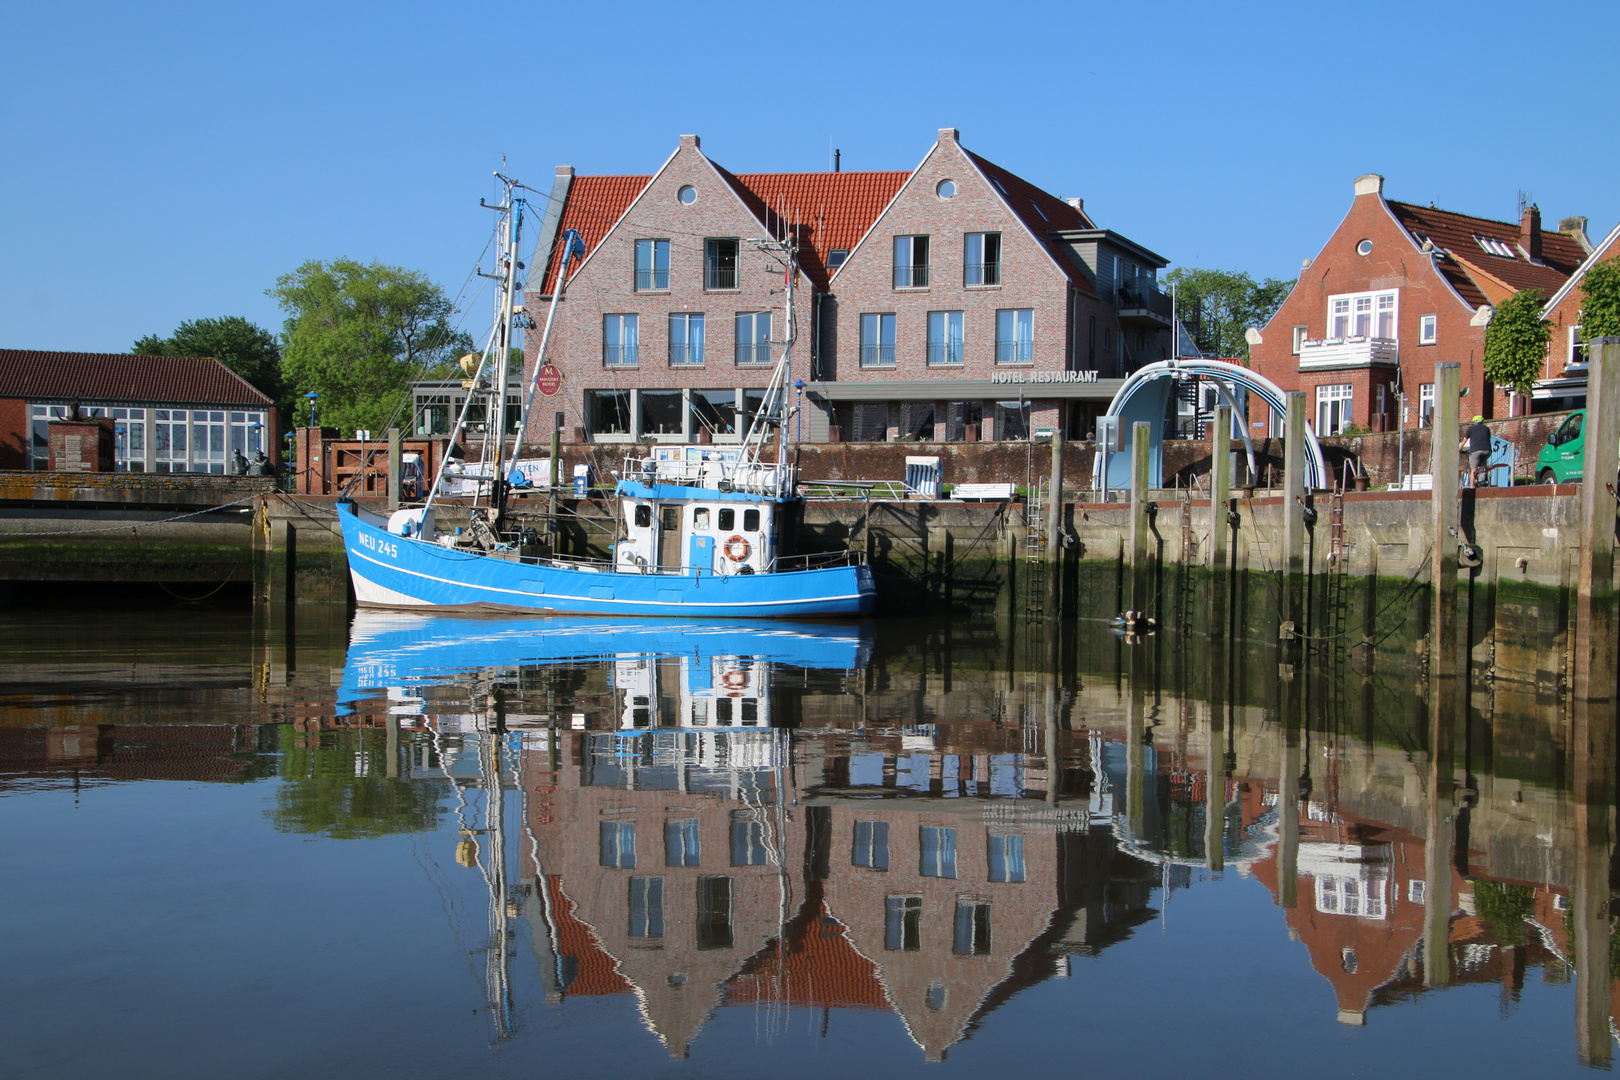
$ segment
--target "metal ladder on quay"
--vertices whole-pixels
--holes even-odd
[[[1342,638],[1346,628],[1349,598],[1346,586],[1347,578],[1345,572],[1346,555],[1343,489],[1335,487],[1330,496],[1328,522],[1328,550],[1326,562],[1326,624],[1323,630],[1323,636],[1330,638],[1336,649],[1346,644]]]
[[[1046,526],[1046,482],[1044,477],[1031,486],[1024,514],[1024,597],[1025,611],[1032,614],[1044,614],[1046,592],[1045,572]]]

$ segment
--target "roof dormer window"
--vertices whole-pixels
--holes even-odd
[[[1474,234],[1473,238],[1483,251],[1494,255],[1511,259],[1515,257],[1513,249],[1505,242],[1497,238]]]

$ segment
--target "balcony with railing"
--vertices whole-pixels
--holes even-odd
[[[963,343],[959,341],[937,341],[929,342],[927,346],[927,363],[931,366],[960,366],[963,362]]]
[[[673,366],[697,366],[703,364],[703,347],[699,345],[670,344],[669,363]]]
[[[895,346],[891,344],[882,345],[876,344],[862,344],[861,349],[861,367],[892,367],[895,363]]]
[[[897,289],[906,288],[925,288],[929,286],[929,266],[925,263],[909,265],[895,265],[893,276],[893,287]]]
[[[996,364],[1033,364],[1033,341],[1029,339],[998,339],[996,343]]]
[[[669,289],[669,270],[665,269],[636,269],[636,291],[664,291]]]
[[[1173,317],[1172,298],[1154,289],[1132,288],[1122,288],[1117,291],[1116,305],[1118,318],[1121,323],[1156,329],[1167,329],[1172,325]]]
[[[1354,336],[1343,338],[1302,340],[1299,353],[1299,368],[1345,367],[1398,364],[1398,344],[1395,339]]]
[[[968,286],[994,286],[1000,284],[1000,262],[993,262],[968,263],[964,264],[964,284]]]
[[[739,342],[735,348],[735,361],[738,366],[754,366],[767,365],[771,363],[770,342],[759,342],[755,343]]]
[[[607,367],[633,367],[638,365],[639,345],[603,345],[603,364]]]

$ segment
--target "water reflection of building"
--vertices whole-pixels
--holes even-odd
[[[1026,732],[984,721],[861,734],[800,734],[755,727],[704,730],[688,671],[628,665],[623,657],[613,665],[619,699],[585,730],[560,733],[557,755],[530,753],[523,769],[535,855],[524,876],[546,878],[535,927],[548,983],[557,996],[632,991],[647,1023],[675,1057],[685,1056],[714,1008],[747,1004],[893,1009],[930,1060],[938,1060],[984,1015],[1021,989],[1067,970],[1067,956],[1100,948],[1146,917],[1158,870],[1117,850],[1107,819],[1092,821],[1085,735],[1068,738],[1057,756],[1075,790],[1071,801],[1049,802],[1044,757],[1024,754]]]

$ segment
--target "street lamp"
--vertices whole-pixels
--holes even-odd
[[[797,401],[795,431],[795,442],[802,442],[802,406],[805,382],[801,379],[795,381],[793,385],[797,393]]]
[[[310,427],[316,427],[316,402],[320,395],[316,391],[311,391],[304,395],[310,406]]]

